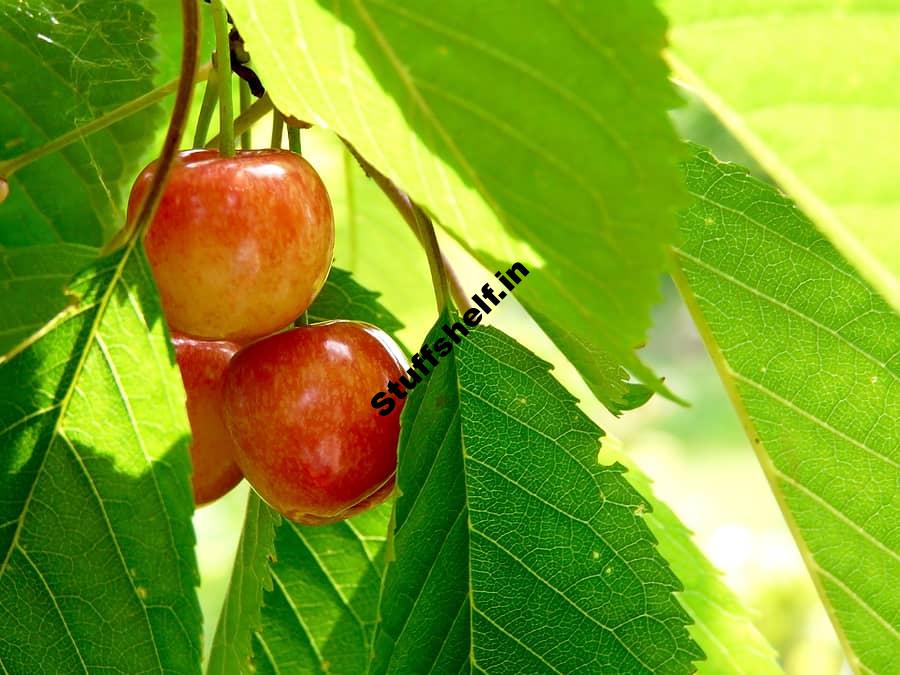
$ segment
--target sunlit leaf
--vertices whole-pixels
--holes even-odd
[[[370,162],[409,193],[488,268],[504,270],[518,260],[539,271],[521,291],[520,300],[538,317],[552,315],[560,328],[548,332],[562,349],[604,352],[611,366],[584,372],[599,398],[614,407],[624,394],[622,364],[659,389],[659,384],[632,352],[643,341],[675,223],[673,213],[684,191],[675,166],[680,151],[665,111],[676,102],[659,53],[664,44],[665,23],[650,3],[531,3],[526,12],[515,3],[471,3],[460,0],[393,3],[372,0],[338,3],[232,0],[228,5],[276,105],[286,112],[331,129],[348,139]]]
[[[661,4],[672,20],[675,75],[697,92],[768,173],[783,187],[852,264],[894,307],[900,308],[900,158],[900,79],[900,49],[900,5],[893,1],[841,2],[834,0],[666,0]]]
[[[195,591],[197,576],[191,518],[193,503],[189,479],[188,429],[181,383],[161,317],[157,296],[145,258],[133,245],[102,258],[80,273],[68,289],[79,298],[28,342],[0,360],[0,623],[0,664],[10,673],[121,671],[198,672],[200,659],[201,617]]]
[[[260,500],[256,494],[251,492],[231,578],[215,635],[206,673],[226,675],[246,670],[250,661],[252,632],[261,625],[260,613],[264,590],[272,590],[270,563],[274,559],[275,533],[280,521],[280,516]]]
[[[811,573],[842,638],[852,665],[860,672],[892,672],[900,649],[897,620],[900,615],[900,585],[900,529],[900,471],[900,319],[789,200],[735,166],[719,164],[708,153],[701,152],[686,165],[686,180],[696,202],[682,217],[683,244],[677,251],[680,286],[741,416],[761,463],[792,528]]]
[[[0,248],[0,355],[4,354],[37,330],[64,308],[68,300],[64,294],[64,288],[75,273],[89,264],[97,255],[97,250],[91,247],[68,244],[53,245],[6,249]]]

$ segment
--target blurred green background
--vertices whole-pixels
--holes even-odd
[[[695,533],[696,541],[751,612],[757,626],[779,653],[784,670],[791,675],[831,675],[850,671],[843,658],[836,637],[752,449],[691,320],[672,283],[662,279],[662,296],[643,357],[691,407],[683,407],[656,396],[646,406],[616,419],[595,401],[577,374],[518,305],[510,299],[491,315],[492,323],[505,330],[555,366],[556,375],[581,401],[584,409],[654,482],[655,491]],[[400,218],[326,130],[303,131],[304,153],[324,177],[334,201],[337,231],[336,264],[354,272],[360,282],[382,293],[382,301],[406,324],[399,337],[414,351],[435,315],[426,261]],[[248,487],[244,483],[216,504],[198,510],[194,516],[202,581],[200,590],[208,650],[229,577],[242,522]],[[686,105],[672,116],[684,137],[712,148],[721,159],[740,162],[765,179],[744,152],[700,104],[685,93]],[[442,245],[465,288],[475,290],[492,277],[493,270],[482,270],[457,243],[442,237]],[[267,146],[271,128],[266,121],[254,129],[254,145]]]

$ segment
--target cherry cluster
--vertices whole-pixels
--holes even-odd
[[[192,150],[179,154],[143,243],[157,284],[187,396],[187,410],[192,432],[193,492],[197,504],[209,503],[231,490],[244,476],[264,500],[291,520],[307,524],[322,524],[344,519],[384,500],[393,489],[400,416],[381,417],[370,405],[370,395],[403,372],[403,354],[383,331],[362,322],[338,321],[292,327],[322,289],[331,266],[334,242],[333,211],[327,191],[315,169],[302,156],[283,150],[243,150],[228,158],[213,150]],[[137,177],[129,201],[129,218],[133,220],[157,168],[153,162]]]

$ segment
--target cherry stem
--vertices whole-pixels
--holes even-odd
[[[239,104],[241,114],[245,113],[249,108],[251,104],[251,93],[248,82],[243,79],[239,79]],[[252,145],[252,135],[249,128],[241,133],[240,140],[242,149],[250,149]]]
[[[281,113],[277,110],[275,110],[272,119],[272,132],[270,144],[270,147],[276,149],[282,147],[283,132],[284,124],[284,119]]]
[[[10,159],[0,162],[0,181],[7,179],[18,170],[79,140],[99,131],[157,103],[176,90],[180,83],[180,79],[175,79],[154,89],[91,121],[64,134],[38,147]],[[195,82],[200,82],[208,78],[211,68],[208,64],[196,70]]]
[[[218,148],[221,156],[228,157],[235,155],[233,123],[234,116],[231,71],[229,31],[227,20],[227,13],[222,0],[212,0],[211,6],[215,31],[216,47],[216,55],[215,62],[219,85],[219,110],[220,128]]]
[[[448,305],[448,301],[452,298],[445,261],[440,249],[431,219],[406,193],[365,159],[347,140],[342,138],[344,144],[360,165],[367,176],[375,181],[406,221],[425,250],[428,259],[438,311],[443,312]]]
[[[203,148],[205,144],[209,128],[218,100],[218,78],[215,70],[210,69],[210,73],[207,80],[195,130],[192,147],[195,149]]]
[[[227,125],[233,139],[235,135],[239,135],[251,127],[273,109],[271,101],[267,93],[264,96],[258,99],[242,114]],[[218,147],[221,141],[221,133],[208,141],[205,147],[209,149],[214,149]]]
[[[177,156],[188,117],[192,100],[194,82],[197,74],[197,62],[199,54],[199,18],[196,0],[181,0],[183,23],[183,42],[180,75],[177,86],[177,90],[167,131],[154,175],[132,225],[123,227],[116,236],[111,239],[104,248],[104,253],[110,252],[120,245],[132,245],[139,240],[151,221],[161,198],[166,181]]]
[[[302,154],[301,147],[301,142],[300,129],[289,125],[287,131],[289,147],[290,151],[299,155]]]

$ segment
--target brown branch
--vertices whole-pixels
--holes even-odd
[[[190,109],[199,53],[199,20],[197,4],[194,0],[181,0],[183,25],[183,46],[179,82],[167,132],[156,168],[145,198],[138,209],[136,217],[131,225],[126,224],[106,246],[103,251],[110,251],[141,236],[151,221],[161,198],[165,184],[178,152]]]

